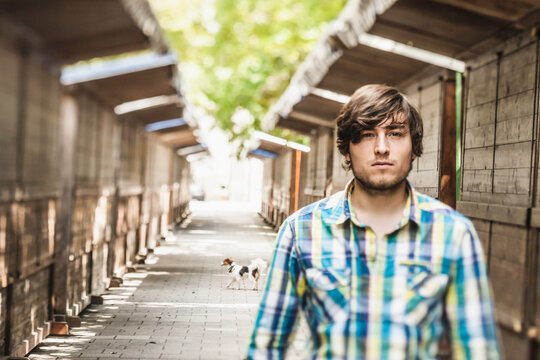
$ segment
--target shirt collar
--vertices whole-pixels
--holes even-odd
[[[350,196],[354,187],[354,178],[347,182],[344,190],[341,194],[340,198],[332,209],[330,214],[326,217],[325,222],[331,224],[343,224],[346,220],[351,219]],[[418,196],[416,191],[407,179],[408,196],[402,219],[397,227],[401,227],[406,224],[409,220],[412,221],[418,225],[421,223],[421,211],[418,205]]]

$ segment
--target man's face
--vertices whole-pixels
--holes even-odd
[[[364,189],[370,191],[383,192],[395,189],[404,182],[410,171],[412,166],[412,160],[416,157],[412,152],[412,142],[408,125],[405,123],[394,122],[387,120],[372,130],[364,130],[360,135],[359,141],[356,143],[351,142],[349,148],[349,154],[345,156],[347,160],[351,161],[351,167],[354,175],[357,181]]]

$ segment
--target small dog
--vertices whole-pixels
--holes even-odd
[[[228,289],[232,284],[237,283],[237,289],[240,289],[240,281],[246,289],[245,283],[245,279],[250,279],[254,284],[251,290],[258,290],[258,281],[261,275],[266,269],[268,265],[265,261],[259,258],[252,260],[251,264],[247,266],[237,265],[232,258],[226,258],[222,261],[221,266],[229,266],[228,271],[232,279],[226,286]]]

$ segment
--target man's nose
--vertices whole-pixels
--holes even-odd
[[[375,148],[375,150],[374,148],[376,154],[385,154],[389,153],[389,147],[388,138],[387,140],[386,134],[378,134],[376,139]]]

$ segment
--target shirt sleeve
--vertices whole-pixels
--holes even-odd
[[[299,298],[297,290],[297,282],[300,274],[294,243],[294,233],[290,222],[286,220],[279,231],[276,245],[264,292],[255,322],[253,332],[251,336],[247,355],[247,359],[283,359],[284,357],[289,338],[294,332],[299,310]]]
[[[450,338],[452,350],[452,358],[456,360],[467,359],[481,360],[486,359],[501,359],[499,347],[490,285],[488,279],[485,259],[480,241],[472,225],[463,237],[459,246],[446,299],[446,311],[448,323],[450,327]]]

